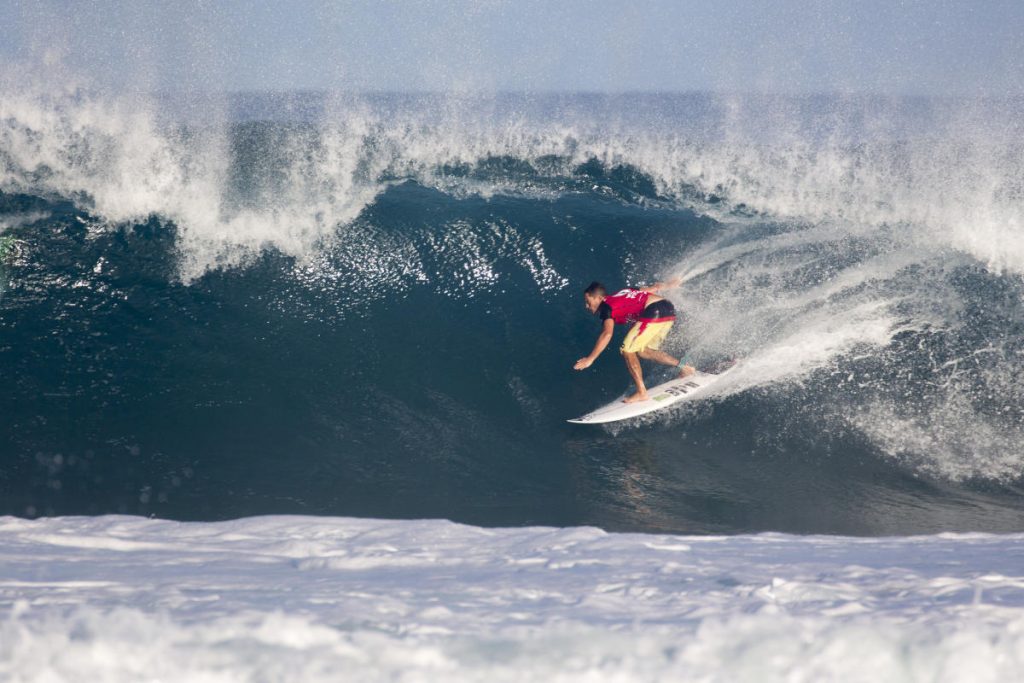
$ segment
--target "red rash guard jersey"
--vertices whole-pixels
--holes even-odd
[[[624,289],[608,297],[598,307],[597,314],[602,321],[610,318],[617,324],[627,324],[635,322],[667,322],[675,319],[675,311],[671,302],[665,298],[647,305],[649,293],[645,291],[633,289]]]
[[[627,288],[605,298],[604,302],[598,307],[598,314],[602,320],[610,318],[617,324],[626,324],[638,321],[646,305],[649,293],[645,291]]]

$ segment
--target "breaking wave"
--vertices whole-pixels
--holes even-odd
[[[753,510],[797,480],[827,495],[808,463],[842,459],[823,480],[840,482],[854,462],[876,463],[854,473],[866,491],[877,465],[901,494],[932,481],[924,498],[939,506],[981,495],[992,514],[955,517],[953,527],[1000,529],[1024,468],[1024,347],[1021,343],[1024,259],[1024,159],[1018,101],[702,95],[351,95],[113,96],[76,86],[42,90],[8,74],[0,101],[0,213],[6,289],[0,292],[5,337],[0,367],[14,382],[4,419],[4,447],[16,461],[6,485],[28,487],[6,511],[158,511],[186,517],[182,488],[212,516],[297,508],[339,514],[439,515],[471,521],[521,522],[538,491],[558,498],[538,521],[672,529],[819,529],[807,511],[754,518],[714,510],[717,495]],[[615,396],[626,380],[612,353],[587,377],[566,372],[595,332],[579,305],[577,291],[594,277],[624,285],[676,272],[687,280],[672,297],[685,314],[668,347],[707,363],[730,355],[744,359],[712,404],[674,412],[616,432],[568,433],[560,421]],[[700,443],[719,457],[725,484],[690,508],[668,494],[679,481],[666,474],[653,485],[655,503],[622,499],[618,478],[567,493],[558,458],[591,468],[582,452],[627,453],[652,426],[657,450],[677,459]],[[769,493],[726,471],[778,453],[797,454]],[[276,481],[240,473],[241,451],[265,463],[283,453],[306,453],[315,467],[281,467]],[[855,510],[827,530],[930,529],[899,508],[881,524]],[[403,503],[366,502],[361,489],[392,497],[423,477],[442,484]],[[574,496],[622,501],[621,512],[572,511]],[[224,507],[211,494],[225,480],[236,483],[246,504]],[[311,471],[347,480],[344,496],[310,486]],[[41,352],[58,340],[68,366],[55,377]],[[95,405],[148,407],[132,420],[89,409]],[[479,487],[462,509],[447,498],[462,487]]]

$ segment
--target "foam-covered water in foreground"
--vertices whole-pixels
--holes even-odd
[[[0,521],[0,675],[8,681],[287,680],[517,681],[521,680],[946,681],[1008,681],[1024,676],[1024,537],[975,534],[893,539],[769,535],[721,537],[609,534],[593,528],[484,529],[438,521],[407,522],[299,517],[265,517],[218,523],[180,523],[124,517]]]

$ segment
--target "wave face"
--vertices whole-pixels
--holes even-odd
[[[453,97],[436,95],[114,96],[72,88],[42,92],[7,81],[0,102],[0,372],[6,381],[0,424],[0,513],[23,515],[123,512],[194,520],[289,512],[382,517],[442,517],[483,525],[592,524],[611,529],[708,533],[766,530],[868,534],[1021,529],[1020,479],[1024,473],[1024,296],[1024,159],[1019,101],[683,95]],[[672,298],[683,314],[666,347],[706,365],[727,357],[743,358],[713,399],[613,429],[578,428],[563,421],[612,399],[629,385],[614,350],[583,374],[570,368],[593,344],[598,325],[583,311],[580,290],[594,278],[619,287],[674,273],[687,277]]]

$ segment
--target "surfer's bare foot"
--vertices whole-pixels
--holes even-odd
[[[642,392],[637,392],[623,399],[623,403],[631,403],[643,401],[649,399],[649,397],[645,390]]]
[[[684,378],[689,376],[695,373],[695,368],[689,365],[685,365],[680,371],[679,378]]]

